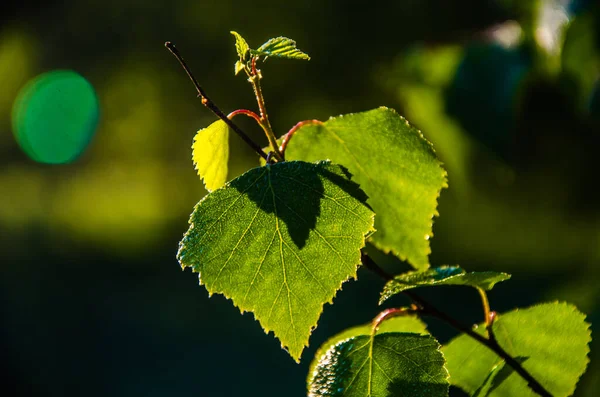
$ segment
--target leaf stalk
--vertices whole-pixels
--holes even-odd
[[[265,133],[276,158],[279,162],[284,160],[284,158],[277,143],[277,139],[270,124],[260,81],[262,78],[260,71],[256,67],[256,63],[257,57],[252,57],[252,65],[248,80],[252,86],[258,104],[260,115],[260,119],[259,124]]]
[[[488,298],[486,293],[482,288],[476,287],[477,290],[480,296],[484,313],[484,324],[485,322],[487,328],[491,328],[491,327],[493,323],[493,319],[491,315],[491,312]]]
[[[304,126],[311,125],[323,125],[323,122],[318,120],[314,119],[312,120],[307,120],[299,122],[290,129],[283,138],[281,145],[279,149],[283,157],[285,158],[285,151],[289,142],[297,130]]]

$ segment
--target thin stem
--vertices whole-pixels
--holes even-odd
[[[386,320],[390,318],[409,315],[415,315],[417,308],[413,307],[408,308],[404,307],[402,308],[393,308],[387,309],[382,312],[376,317],[372,320],[372,335],[375,334],[381,323]]]
[[[486,325],[486,327],[490,327],[492,324],[492,319],[490,313],[491,313],[490,308],[489,301],[486,293],[482,288],[476,287],[477,290],[481,298],[484,314],[484,321]]]
[[[175,45],[170,42],[166,42],[165,46],[176,58],[179,62],[194,85],[197,91],[203,105],[204,105],[223,121],[235,132],[256,152],[266,160],[267,155],[259,145],[255,142],[225,115],[220,109],[207,95],[203,88],[199,84],[191,72],[191,71],[180,54]]]
[[[532,391],[543,397],[553,397],[519,362],[502,348],[498,343],[492,330],[490,333],[490,337],[488,338],[476,332],[470,327],[464,325],[446,313],[438,309],[427,301],[422,298],[411,291],[404,291],[402,292],[421,308],[420,312],[424,315],[435,317],[445,322],[456,329],[468,335],[488,348],[505,360],[505,362],[515,370],[528,384]],[[362,252],[362,261],[368,269],[373,271],[387,281],[392,280],[393,276],[390,275],[382,269],[366,254]],[[490,326],[487,330],[491,330]]]
[[[277,140],[269,120],[260,82],[262,77],[260,71],[256,69],[256,57],[252,57],[252,61],[251,74],[248,80],[252,85],[260,112],[260,124],[263,129],[264,130],[275,156],[279,161],[283,161],[283,156],[280,152],[279,148],[277,144]]]
[[[260,126],[261,122],[260,117],[255,113],[252,111],[244,109],[238,109],[228,114],[227,118],[231,119],[236,116],[241,114],[249,117],[254,119]]]
[[[283,157],[285,158],[285,151],[288,144],[291,139],[297,130],[302,127],[308,125],[322,125],[323,123],[318,120],[314,119],[312,120],[307,120],[299,122],[291,128],[288,132],[283,138],[281,145],[279,149]]]

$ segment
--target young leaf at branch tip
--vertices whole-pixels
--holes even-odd
[[[429,239],[432,235],[433,218],[437,215],[437,200],[442,188],[447,187],[446,174],[431,145],[420,132],[392,109],[381,107],[370,111],[333,117],[321,124],[304,126],[297,130],[286,151],[286,159],[310,161],[329,159],[336,163],[345,165],[370,198],[370,203],[377,214],[376,227],[377,231],[370,240],[377,248],[387,253],[391,252],[409,263],[418,271],[429,268],[428,256],[431,252]]]
[[[277,37],[269,40],[262,45],[256,50],[250,50],[251,54],[254,56],[281,58],[289,59],[310,60],[310,57],[305,53],[298,49],[294,40],[284,37]]]
[[[251,311],[266,332],[272,331],[294,360],[298,361],[312,331],[316,326],[325,303],[330,303],[344,281],[355,277],[360,261],[360,249],[364,247],[366,237],[373,232],[374,214],[366,202],[367,196],[351,178],[345,167],[324,162],[314,164],[298,161],[288,161],[252,169],[202,199],[195,207],[190,219],[190,227],[180,244],[178,259],[182,267],[191,267],[210,294],[219,293],[230,299],[242,312]]]
[[[250,48],[245,39],[238,33],[234,31],[229,32],[235,37],[236,42],[235,47],[236,45],[236,50],[239,57],[241,63],[248,61],[248,57],[250,50]]]
[[[245,65],[243,62],[239,61],[237,61],[234,66],[234,71],[235,75],[236,75],[240,74],[238,73],[244,70],[245,66]]]
[[[210,192],[223,186],[227,180],[229,149],[228,140],[229,132],[229,128],[225,122],[221,120],[217,120],[205,128],[198,131],[194,138],[192,148],[192,159],[198,174],[203,180],[206,190]]]
[[[394,279],[387,282],[381,294],[379,305],[391,297],[400,293],[405,290],[420,287],[443,285],[458,285],[469,286],[486,290],[491,290],[496,283],[507,280],[511,277],[509,274],[500,272],[467,272],[459,266],[444,266],[433,268],[423,271],[412,271],[394,277]]]
[[[589,343],[591,341],[590,324],[585,321],[585,315],[577,310],[575,306],[562,302],[553,302],[515,310],[499,315],[492,325],[498,344],[519,361],[525,369],[555,397],[565,397],[573,394],[579,378],[584,373],[588,363]],[[503,360],[485,346],[464,334],[452,340],[442,348],[451,377],[450,382],[470,394],[488,389],[486,394],[481,394],[482,397],[533,397],[537,396],[522,378],[506,364],[497,374],[492,373],[497,366],[502,364]],[[485,333],[484,324],[477,328]]]
[[[444,358],[439,349],[440,345],[431,335],[392,332],[373,335],[352,337],[333,346],[323,355],[319,357],[308,386],[310,397],[370,397],[374,396],[389,397],[401,396],[422,397],[447,397],[449,392],[448,373],[444,366]]]

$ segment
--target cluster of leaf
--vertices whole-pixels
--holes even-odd
[[[298,362],[325,304],[330,302],[346,280],[356,278],[362,249],[367,242],[410,263],[416,270],[396,276],[383,287],[381,301],[412,288],[442,285],[464,285],[486,290],[511,277],[501,272],[468,273],[458,267],[429,268],[430,241],[439,193],[447,185],[446,174],[432,147],[420,132],[390,108],[379,109],[336,117],[319,124],[307,124],[296,131],[283,160],[254,168],[227,183],[228,126],[221,120],[198,132],[193,145],[193,159],[209,193],[195,206],[187,233],[181,242],[178,257],[182,267],[192,267],[209,293],[226,295],[242,312],[250,310],[266,332],[272,331],[293,358]],[[533,396],[525,381],[495,353],[465,334],[442,347],[419,319],[409,315],[346,330],[325,343],[316,354],[308,379],[309,396],[447,396],[450,383],[476,396]],[[555,396],[568,396],[586,367],[590,331],[583,315],[573,307],[562,303],[550,303],[502,314],[491,326],[500,344]],[[234,33],[238,55],[235,72],[253,67],[259,57],[309,59],[290,39],[278,37],[253,50],[239,34]]]

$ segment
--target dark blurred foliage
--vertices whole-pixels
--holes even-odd
[[[567,300],[580,306],[594,326],[599,320],[600,216],[596,153],[599,141],[600,12],[594,1],[416,0],[365,3],[341,1],[174,1],[166,2],[90,0],[77,2],[36,1],[4,2],[0,9],[0,343],[4,389],[12,396],[238,396],[302,396],[309,361],[320,343],[343,328],[368,321],[377,313],[376,301],[382,282],[364,270],[338,294],[334,306],[328,305],[300,365],[296,365],[248,313],[243,315],[220,295],[209,299],[194,275],[179,270],[175,254],[192,207],[205,193],[191,163],[191,140],[195,132],[215,118],[196,100],[194,89],[162,43],[174,41],[209,94],[226,113],[236,108],[255,108],[251,91],[243,78],[233,76],[235,52],[229,30],[238,30],[254,47],[278,34],[293,38],[313,59],[309,62],[268,61],[263,67],[264,89],[274,128],[282,134],[297,121],[386,106],[395,107],[431,139],[449,172],[450,188],[443,192],[432,242],[432,264],[458,264],[470,270],[503,270],[515,275],[490,293],[492,306],[500,312],[542,300]],[[61,166],[41,166],[26,158],[11,136],[10,109],[19,89],[35,75],[53,69],[74,69],[96,87],[101,103],[101,124],[88,150],[74,163]],[[466,322],[478,322],[481,316],[475,292],[458,288],[441,288],[421,293]],[[233,136],[230,178],[259,163],[252,152]],[[597,396],[600,350],[593,341],[590,368],[581,381],[577,396]],[[443,342],[454,334],[444,324],[430,323]],[[408,266],[374,252],[395,273]],[[267,143],[253,124],[242,124],[260,143]]]

